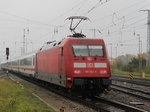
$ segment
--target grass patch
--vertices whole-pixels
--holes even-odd
[[[22,89],[19,85],[10,81],[9,81],[3,80],[5,81],[0,81],[0,112],[53,112],[55,111],[50,108],[45,104],[35,97],[28,91],[26,89]]]

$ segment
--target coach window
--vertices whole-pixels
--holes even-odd
[[[32,57],[28,57],[30,58],[26,58],[25,61],[25,65],[32,65]]]
[[[24,65],[24,60],[22,58],[20,61],[20,65]]]
[[[33,64],[32,64],[34,67],[35,63],[35,57],[33,55]]]

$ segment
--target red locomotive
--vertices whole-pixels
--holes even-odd
[[[70,90],[78,93],[85,94],[89,94],[96,95],[101,93],[108,89],[111,82],[110,78],[111,76],[110,66],[106,50],[105,42],[101,39],[91,39],[83,38],[83,35],[75,33],[73,37],[69,37],[57,42],[56,41],[50,42],[46,42],[48,43],[37,52],[29,55],[28,55],[12,60],[7,63],[4,63],[1,65],[2,69],[9,70],[9,71],[18,72],[29,77],[35,78],[43,81],[50,82],[50,83],[66,89],[66,90]]]

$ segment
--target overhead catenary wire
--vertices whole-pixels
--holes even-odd
[[[77,10],[75,12],[76,15],[84,6],[88,1],[89,0],[83,0],[82,4],[81,2],[79,9],[78,7]]]
[[[5,12],[0,12],[0,13],[3,13],[18,18],[25,20],[25,21],[35,22],[35,23],[38,23],[43,25],[46,25],[46,26],[57,27],[57,26],[51,24],[48,24],[34,20],[32,20],[24,17],[19,16]],[[82,0],[76,5],[75,6],[76,6],[85,0]],[[100,0],[99,2],[103,0]],[[58,26],[58,27],[61,27],[61,26]],[[74,7],[72,9],[76,7]],[[138,3],[140,3],[138,2]],[[107,0],[106,0],[107,1]],[[143,1],[143,0],[142,0]],[[144,0],[145,1],[145,0]],[[63,26],[62,27],[63,27]]]
[[[95,9],[104,4],[110,1],[111,0],[97,0],[99,1],[86,12],[82,14],[85,15],[86,15],[90,13]]]
[[[86,0],[82,0],[76,4],[72,7],[63,13],[54,18],[55,19],[50,20],[50,23],[54,21],[56,21],[56,20],[61,18],[67,14],[69,13],[67,12],[70,12],[74,10],[74,9],[78,7],[78,5],[79,5]],[[79,10],[79,9],[78,8],[78,10]]]
[[[127,24],[126,26],[124,22],[122,22],[122,27],[123,25],[122,29],[125,27],[129,27],[135,24],[144,20],[146,20],[146,17],[141,19],[142,20],[139,20],[135,22],[128,24],[129,21],[133,20],[138,17],[142,15],[139,15],[126,19],[126,24]],[[109,30],[111,26],[112,27],[116,27],[116,25],[121,25],[120,24],[121,22],[120,21],[116,23],[115,22],[115,26],[114,24],[111,25],[109,24],[104,27],[99,28],[102,30],[100,31],[102,31],[106,29]],[[123,18],[117,18],[121,20]]]
[[[105,27],[104,26],[102,27],[101,25],[100,28],[101,30],[104,30],[104,29],[110,29],[110,27],[115,27],[116,25],[120,25],[120,23],[122,23],[122,29],[125,25],[128,22],[135,19],[136,17],[139,17],[139,15],[131,18],[128,18],[126,16],[122,16],[122,18],[119,18],[117,17],[120,20],[122,19],[122,21],[120,22],[120,21],[114,24],[107,24],[107,25],[105,25]],[[138,3],[140,3],[146,0],[142,0],[142,1],[136,3],[136,4],[133,4],[130,6],[126,8],[124,8],[124,9],[127,9],[134,5],[137,5]],[[122,10],[116,11],[118,12]],[[115,15],[117,15],[116,12]],[[126,17],[126,20],[125,20],[125,17]],[[138,10],[136,10],[138,12]],[[123,10],[123,9],[122,9]],[[132,12],[133,13],[133,12]],[[130,13],[131,14],[131,13]],[[113,14],[114,15],[114,14]],[[95,22],[95,21],[94,22]]]
[[[32,22],[44,25],[54,27],[56,27],[56,25],[49,24],[41,22],[36,20],[32,20],[28,18],[23,17],[13,14],[6,12],[0,11],[0,13],[2,13],[13,17],[18,18],[23,20]],[[72,9],[76,8],[76,6],[77,6],[86,0],[81,0],[80,2],[75,5],[75,6],[70,9],[74,10]],[[57,17],[58,18],[62,16],[62,15],[66,13],[67,12],[64,13],[61,15]],[[97,4],[101,2],[102,1],[104,0],[99,0],[99,2]],[[106,0],[107,3],[109,0]],[[138,2],[136,3],[140,3],[142,2]],[[55,21],[56,19],[56,18],[54,19]],[[141,0],[144,1],[146,0]],[[70,11],[72,10],[67,10]],[[135,4],[134,3],[134,5],[135,5]],[[97,5],[96,4],[96,6],[97,6]],[[61,26],[60,25],[60,27],[61,27]]]
[[[143,15],[142,13],[141,15],[133,16],[135,17],[128,18],[125,16],[122,17],[126,17],[125,22],[127,22],[133,20],[142,15]],[[103,27],[100,29],[106,29],[106,28],[114,26],[114,25],[110,24],[108,24],[104,26],[100,26]],[[115,23],[115,25],[119,24],[120,24],[120,22],[116,22],[118,23]],[[121,20],[123,18],[118,18]],[[141,9],[135,11],[137,11],[137,12]],[[115,12],[115,14],[116,14],[116,13]],[[133,14],[133,13],[132,12],[132,14]],[[112,14],[112,16],[113,16],[113,15]]]
[[[147,17],[145,17],[141,19],[134,22],[128,24],[124,24],[124,27],[120,29],[124,30],[128,28],[130,26],[132,26],[137,23],[142,22],[144,19],[145,21]],[[111,26],[107,26],[103,28],[99,28],[101,29],[99,30],[103,32],[104,30],[108,30],[112,27],[117,27],[115,26],[120,25],[121,22],[117,22],[114,26],[113,23]],[[136,16],[133,18],[130,18],[125,21],[129,21],[128,22],[134,19],[136,17],[138,16]],[[82,28],[85,30],[89,30],[91,29]],[[116,31],[112,31],[114,32],[118,32],[118,30]],[[95,28],[98,30],[100,29]],[[112,34],[112,32],[109,33]],[[134,28],[135,28],[135,27],[131,27]],[[135,26],[137,27],[139,26]],[[101,34],[103,34],[102,32]],[[143,24],[142,23],[142,25],[143,25]],[[144,25],[145,25],[145,24],[144,23]]]
[[[25,17],[20,16],[10,13],[2,11],[0,11],[0,13],[10,16],[16,18],[27,21],[28,22],[32,22],[44,25],[52,27],[56,26],[57,25],[49,24],[35,20],[30,19]]]
[[[109,36],[107,33],[101,33],[104,35],[101,35],[101,38],[105,37],[104,38],[116,35],[118,35],[119,30],[114,30],[116,31],[109,32]],[[144,26],[145,28],[146,24],[147,23],[143,24],[139,26],[132,27],[132,28],[137,29],[142,29],[143,31],[143,28],[139,28]],[[123,31],[127,30],[129,33],[129,31],[133,33],[134,32],[130,30],[132,29],[128,29],[125,28],[121,30]]]
[[[146,3],[143,1],[149,1],[147,0],[141,0],[137,2],[132,4],[129,6],[116,11],[114,13],[119,13],[120,12],[126,10],[130,8],[132,8],[138,5],[141,5],[141,3]],[[113,13],[111,14],[109,14],[107,15],[94,20],[93,19],[93,23],[98,21],[101,20],[105,19],[109,17],[112,17],[113,15]],[[124,16],[126,16],[125,14]],[[143,7],[142,6],[142,8],[143,8]]]
[[[107,29],[111,27],[116,26],[120,24],[120,22],[116,22],[118,23],[115,23],[115,25],[111,24],[113,25],[108,24],[104,27],[100,29]],[[125,20],[126,23],[132,20],[133,20],[138,17],[142,15],[144,14],[141,14],[141,15],[135,16],[131,18]],[[124,25],[125,27],[125,22]]]
[[[96,29],[100,29],[101,31],[105,29],[110,29],[110,27],[115,27],[116,24],[117,25],[121,25],[119,24],[122,22],[118,21],[120,22],[115,23],[115,25],[114,24],[109,24],[105,25],[105,27],[100,26],[100,28],[96,28]],[[124,26],[125,22],[127,25],[129,21],[131,21],[140,16],[141,15],[138,15],[130,18],[126,18],[126,19],[127,20],[123,19],[122,24],[122,29],[125,25]],[[139,2],[139,1],[133,4],[126,8],[123,8],[126,9],[127,9],[131,7],[131,6],[135,6],[144,1],[146,0],[142,0],[142,1]],[[136,9],[137,12],[140,12],[138,10],[140,9]],[[124,16],[123,16],[124,18],[126,17]],[[90,27],[89,31],[91,29]],[[133,16],[133,11],[132,14]],[[120,17],[119,19],[121,19]],[[129,26],[131,26],[130,24]],[[119,9],[119,11],[120,11],[120,10]],[[118,11],[117,10],[117,12],[118,12]],[[134,12],[135,12],[135,11],[134,10]],[[131,15],[131,12],[130,13]],[[94,22],[95,22],[95,21],[94,20]],[[136,23],[136,22],[135,21],[135,23]],[[133,24],[133,23],[132,22],[132,24]],[[126,27],[127,27],[127,26],[126,25]],[[94,27],[94,29],[95,29],[95,28]],[[123,9],[122,9],[122,10],[123,10]]]

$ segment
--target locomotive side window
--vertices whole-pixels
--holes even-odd
[[[87,45],[73,45],[73,48],[74,56],[89,56],[88,48]]]
[[[63,46],[61,49],[61,56],[65,55],[63,54],[64,50],[63,52]]]
[[[104,56],[104,50],[103,45],[73,45],[73,50],[74,56]]]
[[[104,56],[104,52],[103,47],[102,45],[90,45],[88,46],[89,50],[90,56]]]

